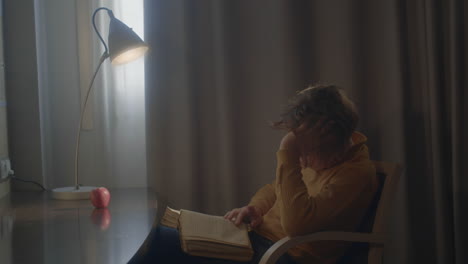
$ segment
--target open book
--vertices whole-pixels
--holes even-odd
[[[233,260],[238,261],[250,261],[253,255],[253,251],[248,234],[248,227],[244,224],[237,226],[220,216],[209,215],[187,210],[182,210],[178,211],[168,207],[160,224],[179,229],[182,250],[188,254],[198,256]],[[173,219],[178,216],[178,225],[175,225]]]

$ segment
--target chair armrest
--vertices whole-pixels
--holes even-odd
[[[354,232],[324,231],[302,236],[292,237],[286,237],[278,241],[274,244],[266,251],[261,260],[259,264],[272,264],[276,263],[277,259],[283,255],[289,249],[305,242],[323,241],[327,240],[332,241],[363,242],[377,244],[383,244],[385,239],[384,234],[376,233],[360,233]]]

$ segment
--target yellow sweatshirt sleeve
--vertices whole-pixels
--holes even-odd
[[[276,200],[275,188],[276,180],[271,183],[272,184],[267,184],[257,191],[255,195],[251,198],[249,205],[254,206],[260,210],[262,214],[263,215],[264,215],[271,209],[274,204]]]
[[[298,156],[292,152],[287,150],[281,150],[277,152],[277,162],[276,195],[278,200],[280,212],[281,225],[285,233],[289,236],[296,236],[318,231],[325,229],[329,224],[335,222],[336,217],[343,217],[362,214],[362,210],[366,209],[374,193],[371,182],[372,172],[375,178],[375,173],[365,167],[361,168],[357,167],[351,167],[338,171],[326,186],[315,196],[309,196],[306,186],[302,179],[301,169]]]

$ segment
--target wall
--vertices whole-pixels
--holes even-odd
[[[3,42],[3,16],[2,9],[3,1],[0,1],[0,159],[8,157],[8,150],[7,133],[6,110],[6,104],[7,106],[6,98],[4,78],[4,65]]]
[[[5,74],[6,92],[8,96],[8,126],[10,158],[16,175],[22,178],[43,183],[41,141],[41,131],[39,115],[39,102],[38,83],[36,59],[36,51],[34,0],[24,0],[20,1],[12,0],[4,0],[4,38],[5,60]],[[13,186],[17,188],[37,188],[31,185],[20,184]]]
[[[3,11],[2,9],[3,5],[3,1],[0,0],[0,159],[7,158],[8,156],[7,128],[6,113],[6,105],[7,107],[6,96],[4,78],[4,65],[3,42]],[[9,192],[9,181],[3,181],[0,178],[0,198]]]
[[[9,211],[9,198],[4,196],[9,193],[9,189],[10,185],[9,180],[3,182],[0,178],[0,263],[12,263],[12,234],[13,220],[11,214]],[[2,10],[3,2],[4,1],[0,0],[0,159],[8,157],[6,110],[6,97],[4,81],[4,75],[3,36],[3,14]]]

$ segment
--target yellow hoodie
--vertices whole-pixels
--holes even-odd
[[[365,144],[367,138],[356,131],[352,136],[353,145],[348,152],[343,162],[333,167],[318,171],[309,168],[301,169],[298,155],[288,150],[278,150],[277,155],[277,161],[276,178],[274,182],[263,187],[256,193],[249,204],[258,208],[263,213],[263,223],[253,231],[275,242],[286,236],[298,236],[320,231],[355,231],[363,218],[378,187],[375,168],[369,158],[368,150]],[[331,241],[307,243],[292,249],[288,252],[298,263],[313,263],[328,264],[335,263],[349,247],[350,243]]]

